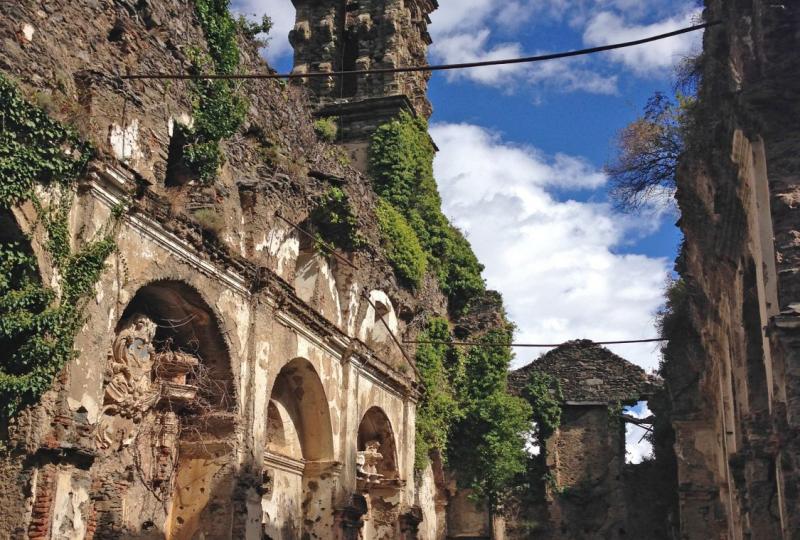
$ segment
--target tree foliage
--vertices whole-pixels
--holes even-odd
[[[436,449],[444,454],[448,447],[450,433],[454,422],[461,417],[461,409],[450,374],[458,369],[453,366],[461,361],[455,349],[450,345],[438,343],[421,343],[417,349],[416,362],[425,392],[417,408],[416,425],[415,466],[419,469],[424,468],[428,462],[430,451]],[[444,318],[433,318],[428,323],[426,330],[419,338],[423,341],[447,342],[451,340],[449,324]]]
[[[511,488],[516,477],[527,470],[527,457],[525,443],[530,430],[532,413],[531,406],[523,399],[510,395],[506,389],[507,372],[511,359],[511,352],[508,347],[495,345],[510,343],[512,331],[511,326],[507,328],[491,330],[478,339],[485,346],[474,346],[469,349],[464,358],[464,380],[459,384],[458,393],[463,412],[460,420],[454,427],[454,440],[458,440],[458,445],[451,445],[449,455],[450,463],[455,463],[460,482],[473,490],[476,496],[487,499],[492,504],[499,502],[506,491]]]
[[[610,179],[612,197],[621,209],[636,211],[647,205],[667,204],[672,198],[675,187],[675,176],[679,157],[684,151],[690,113],[694,100],[679,94],[674,101],[662,93],[657,93],[648,100],[642,115],[620,131],[617,138],[617,155],[614,161],[605,167]]]

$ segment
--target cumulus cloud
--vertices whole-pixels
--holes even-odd
[[[439,124],[432,125],[431,134],[440,149],[434,165],[445,212],[466,234],[486,269],[484,273],[489,286],[502,292],[511,318],[519,327],[516,339],[523,342],[556,343],[577,338],[615,340],[655,336],[653,314],[662,302],[662,291],[669,266],[668,261],[635,254],[619,253],[620,248],[644,231],[654,230],[653,218],[639,219],[616,214],[608,204],[558,199],[559,190],[588,190],[602,187],[607,179],[580,157],[562,155],[548,156],[534,148],[507,143],[499,135],[475,124]],[[618,354],[648,369],[657,366],[658,354],[651,345],[621,345],[613,348]],[[519,349],[516,366],[533,360],[529,349]]]
[[[700,11],[692,1],[656,0],[644,3],[638,0],[521,0],[499,3],[488,0],[464,0],[444,3],[432,16],[431,30],[434,40],[430,54],[434,61],[444,63],[470,62],[541,54],[552,51],[528,51],[515,36],[525,22],[526,28],[539,22],[564,23],[563,30],[576,32],[583,45],[594,46],[636,39],[673,30],[690,24],[699,17]],[[608,73],[611,66],[624,68],[639,77],[662,77],[669,74],[678,61],[696,50],[702,35],[698,32],[589,58],[585,57],[526,65],[521,64],[473,69],[448,73],[449,80],[463,79],[509,91],[523,84],[554,88],[568,92],[581,91],[599,94],[613,94],[617,92],[618,74]]]
[[[296,10],[290,0],[233,0],[231,6],[233,12],[259,21],[264,14],[268,15],[272,20],[273,26],[269,34],[269,44],[263,51],[267,59],[273,62],[281,58],[291,57],[292,48],[288,40],[288,34],[294,26]]]
[[[613,60],[622,64],[640,76],[667,74],[684,58],[699,50],[702,34],[697,32],[672,37],[640,46],[615,50],[607,53]],[[700,18],[700,9],[692,9],[679,15],[652,24],[630,25],[619,15],[609,12],[601,12],[594,15],[587,25],[583,35],[584,42],[591,46],[599,46],[616,42],[637,40],[648,36],[665,33],[691,25]]]

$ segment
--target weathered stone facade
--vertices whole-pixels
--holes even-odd
[[[678,469],[680,532],[682,538],[776,539],[797,538],[800,530],[799,467],[800,382],[797,353],[798,249],[798,164],[797,155],[800,88],[800,62],[794,52],[800,44],[800,9],[796,3],[760,1],[728,2],[708,0],[705,18],[723,22],[705,32],[700,93],[696,113],[696,127],[677,179],[685,246],[677,265],[686,285],[685,304],[667,349],[668,360],[664,372],[669,392]]]
[[[75,125],[99,151],[71,198],[70,242],[77,246],[96,236],[122,202],[128,205],[114,238],[116,247],[86,309],[86,321],[74,342],[78,353],[38,404],[23,411],[8,428],[0,471],[0,538],[436,538],[437,526],[419,527],[424,513],[418,501],[434,501],[435,495],[418,492],[414,471],[415,410],[419,394],[414,366],[394,341],[417,335],[411,322],[427,313],[446,313],[445,302],[432,278],[414,293],[398,286],[389,264],[380,254],[374,214],[375,196],[366,177],[340,162],[332,148],[317,141],[303,90],[262,80],[244,85],[250,108],[243,131],[222,144],[227,161],[213,187],[192,181],[169,183],[169,150],[176,124],[191,122],[191,96],[182,82],[123,81],[115,75],[132,68],[141,72],[185,71],[188,49],[205,44],[192,4],[184,0],[130,2],[84,0],[77,2],[3,2],[0,38],[4,44],[0,70],[17,79],[27,95],[58,119]],[[304,223],[316,199],[334,184],[348,193],[370,247],[347,255],[353,267],[321,251],[275,213],[294,223]],[[2,214],[3,242],[29,237],[43,283],[59,282],[45,248],[34,205],[26,203]],[[243,70],[265,70],[251,44],[241,43]],[[215,212],[221,223],[202,223],[198,210]],[[40,197],[45,203],[59,194],[42,189]]]

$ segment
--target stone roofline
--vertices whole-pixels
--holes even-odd
[[[509,374],[509,385],[514,393],[521,393],[532,371],[542,371],[558,378],[561,384],[564,397],[563,404],[571,406],[606,406],[613,403],[632,404],[652,397],[664,383],[660,377],[646,373],[642,368],[617,355],[608,349],[589,340],[574,340],[565,343]]]
[[[229,250],[226,246],[203,238],[199,226],[183,214],[172,214],[170,202],[146,187],[147,182],[124,163],[107,159],[90,161],[87,175],[78,186],[112,209],[145,185],[142,195],[133,201],[123,219],[126,224],[145,233],[153,233],[164,246],[199,271],[212,276],[246,299],[260,293],[266,293],[281,322],[304,334],[341,361],[351,361],[362,367],[376,383],[401,396],[407,396],[416,401],[420,396],[419,382],[394,368],[357,337],[351,337],[313,309],[297,296],[292,286],[270,268],[256,265]]]

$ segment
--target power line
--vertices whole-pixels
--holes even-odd
[[[351,70],[332,72],[286,73],[285,74],[269,73],[231,74],[227,75],[211,74],[132,74],[119,76],[123,79],[293,79],[358,75],[441,71],[459,69],[538,62],[585,55],[640,45],[720,25],[723,21],[712,21],[636,40],[577,50],[524,57],[463,63],[416,66],[392,68],[382,68],[362,70]]]
[[[469,346],[494,347],[514,347],[537,348],[549,348],[558,347],[569,342],[545,344],[521,343],[489,343],[470,341],[442,341],[428,340],[408,341],[403,342],[409,344],[423,344],[446,345]],[[667,341],[669,338],[648,338],[646,339],[606,341],[593,341],[592,344],[597,345],[629,344]]]

